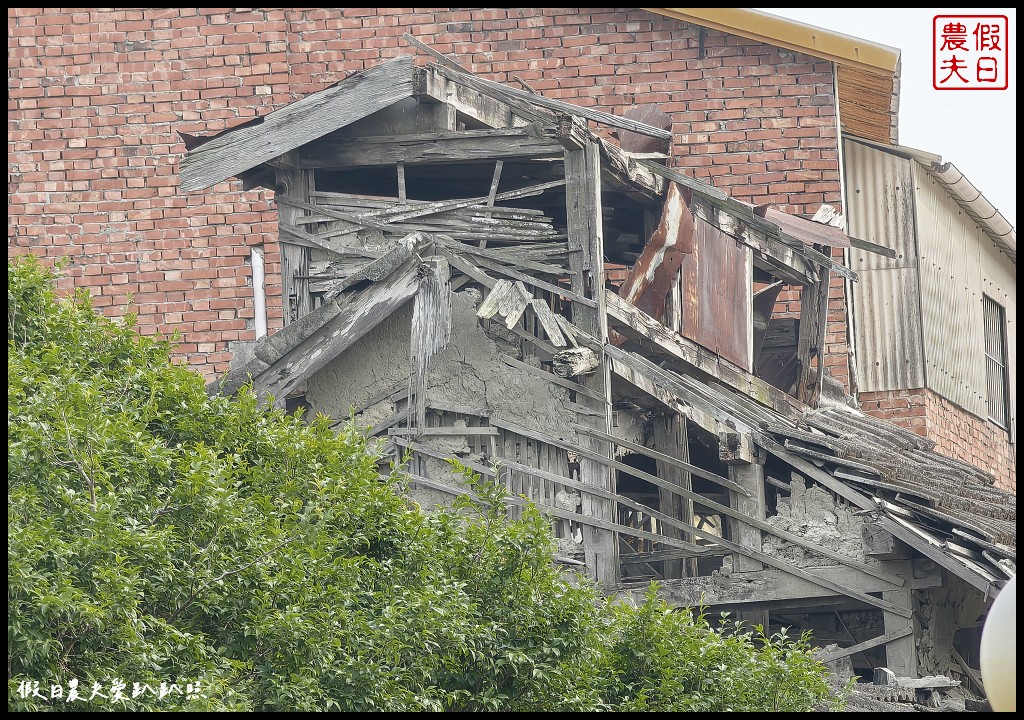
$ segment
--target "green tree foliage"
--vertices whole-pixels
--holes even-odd
[[[671,611],[652,592],[640,608],[603,600],[589,584],[555,569],[549,524],[536,508],[528,508],[520,522],[506,522],[501,491],[470,475],[473,491],[449,508],[425,515],[403,498],[401,473],[380,478],[378,449],[351,425],[337,434],[321,416],[310,422],[263,407],[251,393],[232,400],[207,395],[201,376],[170,361],[170,343],[138,336],[131,323],[106,320],[92,310],[87,292],[58,300],[50,273],[30,259],[9,264],[8,312],[9,526],[8,636],[9,706],[15,709],[258,710],[807,710],[828,694],[823,666],[811,660],[802,641],[758,637],[708,625],[703,616]],[[81,700],[66,702],[71,679],[77,680]],[[160,683],[181,689],[159,698]],[[51,685],[59,685],[65,696],[50,700]],[[125,685],[118,700],[110,698],[114,683]],[[103,695],[89,699],[96,682]]]

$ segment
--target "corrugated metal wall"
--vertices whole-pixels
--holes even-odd
[[[988,417],[984,347],[983,293],[1004,307],[1008,324],[1009,366],[1012,383],[1015,366],[1015,268],[953,200],[943,186],[915,163],[914,172],[917,206],[917,218],[927,387],[982,418]]]
[[[851,267],[859,273],[860,281],[852,284],[851,311],[854,315],[853,332],[856,371],[859,391],[876,391],[923,387],[926,383],[918,288],[913,189],[913,161],[846,139],[844,143],[844,172],[847,186],[845,206],[848,232],[851,236],[895,250],[896,257],[892,258],[854,248],[850,249]]]

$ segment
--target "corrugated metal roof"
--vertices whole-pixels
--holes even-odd
[[[844,135],[844,139],[864,144],[897,156],[912,159],[921,165],[927,173],[938,181],[967,215],[972,218],[1015,265],[1016,261],[1016,233],[1013,225],[956,166],[948,162],[944,163],[940,155],[901,145],[890,146],[858,137]]]

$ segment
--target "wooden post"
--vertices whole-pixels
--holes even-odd
[[[812,407],[816,406],[821,390],[825,368],[825,342],[827,319],[829,284],[829,268],[819,267],[820,276],[817,282],[805,284],[801,292],[801,310],[797,356],[801,366],[797,389],[797,399]],[[811,360],[817,357],[817,369],[816,374],[811,366]]]
[[[674,413],[654,418],[654,450],[689,463],[689,451],[686,421],[686,417]],[[664,488],[659,488],[659,511],[688,524],[692,524],[693,512],[693,501],[671,492]],[[692,491],[691,474],[678,466],[657,460],[657,475],[686,490]],[[664,579],[696,576],[696,558],[664,561]],[[676,528],[661,524],[661,533],[669,537],[693,541],[692,535]]]
[[[283,321],[286,326],[313,311],[307,280],[296,278],[309,276],[310,249],[285,242],[280,242],[282,260],[281,267],[281,282]],[[310,202],[309,193],[313,188],[312,171],[280,166],[276,171],[277,195],[285,199],[302,202]],[[298,227],[297,219],[303,215],[302,210],[290,204],[278,203],[279,223]]]
[[[756,463],[737,463],[729,465],[729,478],[749,493],[751,497],[746,497],[730,489],[730,506],[736,510],[762,521],[766,515],[764,484],[764,465]],[[731,538],[736,544],[762,552],[762,531],[758,528],[744,523],[736,518],[730,518],[729,522],[732,529]],[[734,570],[738,572],[758,571],[763,569],[763,564],[756,560],[737,553],[734,557]]]
[[[600,158],[599,145],[585,132],[571,132],[563,141],[565,147],[566,204],[569,248],[575,251],[570,256],[571,290],[578,295],[596,302],[596,308],[573,301],[572,323],[603,343],[607,343],[607,319],[605,306]],[[585,559],[588,571],[601,586],[612,587],[619,582],[618,537],[613,531],[587,526],[584,530]],[[580,415],[580,422],[607,434],[611,434],[610,364],[602,350],[597,371],[582,379],[582,384],[599,396],[600,400],[578,395],[577,401],[596,411],[598,415]],[[583,456],[580,465],[581,480],[606,490],[615,491],[614,474],[609,466]],[[585,493],[582,500],[582,514],[610,522],[616,522],[615,501]],[[581,434],[579,440],[580,448],[610,458],[612,449],[607,441]],[[570,131],[586,130],[576,118]],[[583,144],[575,144],[575,139],[583,136]]]
[[[898,677],[918,677],[918,661],[915,641],[919,631],[916,612],[910,618],[883,611],[884,631],[886,635],[899,631],[909,629],[910,633],[897,638],[886,643],[886,666]],[[914,602],[910,583],[900,589],[882,592],[882,599],[896,606],[914,611]]]
[[[731,507],[759,520],[766,518],[766,506],[764,484],[764,465],[760,462],[738,462],[729,465],[729,478],[748,492],[751,497],[746,497],[732,490],[729,491]],[[762,531],[735,518],[729,518],[732,540],[739,545],[753,549],[760,553],[762,549]],[[767,610],[752,610],[736,612],[735,619],[742,622],[750,629],[759,624],[767,631],[769,619]],[[734,572],[752,572],[764,570],[763,564],[756,559],[738,553],[733,555],[733,564]]]

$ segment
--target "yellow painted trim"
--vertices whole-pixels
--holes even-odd
[[[900,55],[899,49],[754,10],[735,8],[642,8],[649,12],[795,51],[878,74],[894,75]]]

